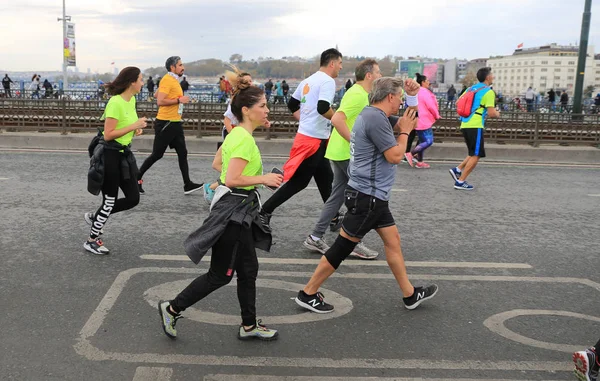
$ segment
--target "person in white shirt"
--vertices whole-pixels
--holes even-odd
[[[525,98],[527,106],[527,112],[532,112],[533,110],[533,103],[535,99],[536,95],[532,87],[529,87],[527,91],[526,90]]]
[[[299,127],[290,152],[290,156],[283,168],[284,176],[284,183],[264,204],[261,213],[262,222],[268,225],[274,210],[297,193],[306,188],[312,178],[314,178],[323,202],[327,202],[332,190],[333,173],[329,161],[325,156],[328,140],[332,131],[330,119],[335,114],[331,106],[334,99],[336,87],[335,80],[342,68],[342,54],[336,49],[331,48],[321,53],[320,69],[315,73],[300,83],[290,99],[288,107],[299,122]]]

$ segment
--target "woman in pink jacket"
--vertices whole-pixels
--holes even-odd
[[[421,86],[418,95],[418,123],[415,129],[418,137],[418,145],[408,153],[404,154],[411,167],[413,164],[412,158],[414,157],[419,161],[414,165],[418,168],[430,168],[430,165],[423,161],[423,152],[433,144],[433,135],[432,126],[440,117],[437,100],[434,94],[430,89],[430,83],[426,76],[416,73],[417,81]]]

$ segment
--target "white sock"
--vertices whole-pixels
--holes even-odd
[[[317,237],[311,234],[310,236],[314,241],[318,241],[322,239],[319,237]]]

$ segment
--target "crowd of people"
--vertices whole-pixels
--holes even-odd
[[[405,308],[412,310],[438,293],[436,284],[415,285],[410,281],[401,248],[400,234],[389,206],[397,165],[403,161],[418,168],[429,168],[423,159],[424,153],[433,143],[432,125],[441,116],[427,76],[417,74],[416,80],[382,77],[378,62],[367,58],[355,68],[355,83],[350,84],[337,111],[332,108],[336,90],[335,81],[342,67],[342,54],[334,48],[322,52],[319,70],[301,82],[287,102],[287,107],[300,124],[283,170],[265,171],[253,133],[260,126],[269,127],[269,96],[274,88],[283,90],[283,83],[261,88],[255,85],[249,73],[241,72],[233,66],[220,80],[229,83],[231,98],[224,116],[223,141],[214,157],[213,166],[218,172],[217,180],[198,184],[190,180],[181,118],[189,99],[179,83],[185,69],[179,56],[168,57],[165,66],[167,72],[157,85],[156,100],[159,107],[154,126],[155,133],[153,150],[139,171],[131,147],[132,139],[148,127],[146,119],[136,117],[135,98],[143,86],[141,71],[135,67],[126,67],[106,88],[111,97],[104,112],[105,128],[90,144],[91,161],[88,176],[88,190],[95,195],[102,194],[102,201],[97,210],[83,214],[91,232],[84,244],[85,250],[102,256],[109,253],[101,238],[110,215],[133,208],[140,202],[144,174],[170,147],[176,150],[186,195],[202,189],[209,204],[209,216],[184,242],[186,254],[196,264],[212,249],[209,269],[171,299],[158,301],[162,329],[169,338],[177,338],[176,324],[186,310],[230,282],[237,273],[237,291],[241,320],[237,333],[239,339],[275,340],[280,332],[267,326],[256,316],[256,281],[258,274],[257,248],[268,252],[272,245],[273,219],[278,219],[277,208],[306,188],[311,179],[315,180],[324,205],[311,232],[302,245],[322,256],[313,274],[294,300],[299,306],[315,313],[331,313],[336,308],[327,302],[320,288],[349,256],[370,260],[377,258],[379,254],[360,242],[373,229],[383,241],[387,263],[397,283]],[[465,181],[485,155],[484,128],[486,119],[499,117],[492,88],[494,77],[491,69],[486,67],[477,72],[478,83],[466,89],[457,101],[457,108],[468,110],[461,117],[461,128],[467,148],[467,158],[449,171],[456,190],[471,191],[475,188]],[[573,354],[577,371],[596,381],[598,365],[595,348]],[[339,232],[332,245],[327,244],[323,237],[327,228]],[[275,192],[264,202],[259,189],[269,187]],[[119,187],[125,197],[118,198]]]

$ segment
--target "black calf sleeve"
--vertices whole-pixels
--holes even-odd
[[[339,235],[331,246],[324,255],[330,264],[336,269],[338,268],[342,261],[346,259],[352,252],[358,243],[350,240]]]

